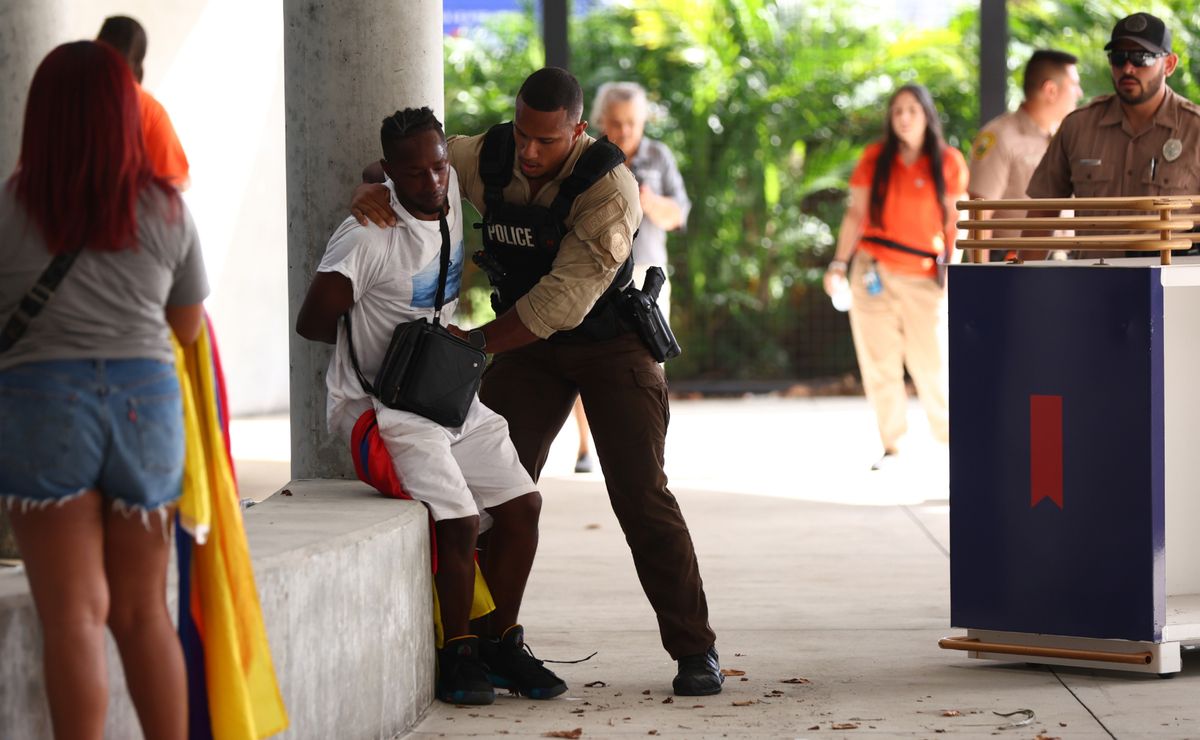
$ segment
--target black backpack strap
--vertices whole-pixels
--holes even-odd
[[[39,277],[35,284],[21,301],[0,332],[0,353],[6,352],[22,337],[33,319],[40,313],[80,254],[81,250],[74,250],[55,255]]]
[[[607,137],[602,137],[581,154],[569,176],[564,179],[556,196],[550,206],[551,214],[565,233],[565,222],[574,201],[581,194],[614,168],[624,163],[625,157],[621,149],[609,141]]]
[[[494,125],[486,132],[479,156],[479,175],[485,186],[484,199],[486,208],[490,209],[503,202],[503,190],[511,182],[515,157],[515,140],[513,134],[513,124],[509,122]]]

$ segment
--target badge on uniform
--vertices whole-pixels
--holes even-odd
[[[996,137],[994,132],[986,131],[979,134],[972,148],[971,155],[974,160],[982,160],[989,152],[995,143]]]
[[[1166,141],[1163,146],[1162,151],[1164,157],[1168,162],[1172,162],[1179,158],[1183,150],[1182,141],[1176,138],[1171,138]]]

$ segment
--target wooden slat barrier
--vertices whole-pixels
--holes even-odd
[[[1061,199],[989,200],[977,199],[957,202],[957,207],[968,212],[971,218],[958,221],[958,228],[969,230],[969,238],[958,241],[957,246],[972,255],[982,250],[994,249],[1015,250],[1078,250],[1124,252],[1129,251],[1159,252],[1161,264],[1171,264],[1171,249],[1188,249],[1192,242],[1200,241],[1200,233],[1192,232],[1200,217],[1187,212],[1200,200],[1198,196],[1077,198]],[[1056,217],[1012,217],[978,218],[980,212],[1015,211],[1030,212],[1063,210],[1080,211],[1119,211],[1118,215],[1062,216]],[[1111,233],[982,238],[981,231],[1026,230],[1083,232],[1100,231]]]

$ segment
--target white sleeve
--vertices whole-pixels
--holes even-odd
[[[344,275],[352,282],[355,303],[380,280],[388,242],[387,231],[375,225],[363,227],[351,216],[340,225],[331,238],[318,268],[317,272],[334,272]]]

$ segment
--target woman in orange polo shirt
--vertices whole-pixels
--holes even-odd
[[[849,278],[852,297],[850,321],[865,392],[876,414],[884,455],[871,469],[879,470],[894,459],[907,426],[904,369],[908,368],[936,439],[944,443],[948,438],[946,350],[946,303],[939,265],[950,260],[956,235],[956,202],[967,190],[968,169],[960,151],[946,145],[932,97],[925,87],[912,83],[899,88],[890,99],[885,137],[866,148],[850,180],[850,202],[840,229],[835,256],[825,273],[825,290],[832,296]]]

